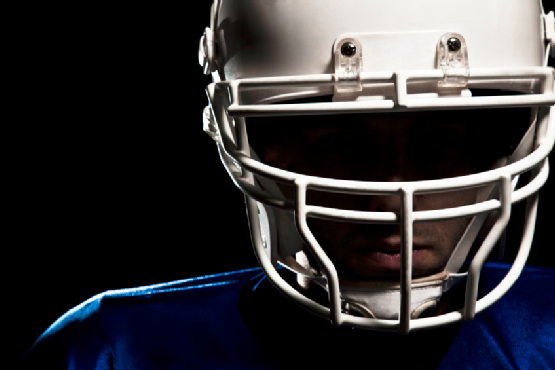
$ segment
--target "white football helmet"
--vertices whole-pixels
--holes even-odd
[[[222,162],[236,186],[245,194],[250,229],[256,255],[268,279],[285,295],[309,311],[338,325],[384,331],[397,331],[402,334],[470,319],[502,297],[517,279],[527,259],[533,237],[539,190],[548,177],[548,155],[555,142],[554,69],[547,66],[548,57],[555,52],[554,12],[545,15],[540,0],[507,0],[502,2],[486,0],[429,0],[413,1],[391,0],[214,0],[209,26],[200,40],[199,61],[206,75],[211,74],[214,82],[206,88],[209,104],[204,111],[204,130],[216,141]],[[410,182],[366,182],[317,177],[278,169],[263,163],[249,144],[244,117],[279,116],[490,108],[496,107],[531,107],[530,126],[514,152],[488,171],[460,177]],[[361,223],[401,224],[401,281],[357,288],[341,285],[336,269],[307,226],[306,217]],[[464,217],[473,217],[442,273],[412,280],[412,223],[448,220]],[[483,266],[509,221],[512,204],[526,199],[525,225],[519,252],[509,273],[493,291],[477,301],[478,280]],[[336,193],[400,196],[401,212],[364,212],[306,205],[307,188]],[[487,188],[472,206],[413,212],[412,195],[478,187]],[[278,263],[317,283],[329,293],[329,308],[315,302],[286,283],[276,271]],[[444,292],[466,276],[465,308],[438,316],[419,318],[422,312],[436,304]],[[479,232],[487,226],[489,230],[465,273],[459,273]],[[306,104],[279,104],[289,99],[333,95],[333,102]],[[314,269],[307,269],[294,258],[305,246],[319,263]],[[472,96],[470,89],[516,90],[517,95]],[[295,186],[295,201],[285,198],[275,182]],[[519,175],[530,171],[529,183],[516,190]]]

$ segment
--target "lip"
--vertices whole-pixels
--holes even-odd
[[[369,268],[380,270],[392,270],[399,271],[401,266],[401,258],[400,253],[401,247],[401,243],[392,243],[382,240],[369,245],[357,249],[361,262]],[[420,266],[432,248],[431,246],[417,243],[413,243],[412,262],[413,269]]]
[[[386,253],[400,253],[401,247],[401,242],[396,242],[392,243],[384,240],[379,240],[369,246],[364,246],[359,249],[366,249],[380,251]],[[418,250],[428,249],[432,249],[432,247],[428,245],[423,244],[413,241],[412,247],[413,251]]]

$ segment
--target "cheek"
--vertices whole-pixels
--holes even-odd
[[[433,240],[436,247],[436,257],[438,266],[445,264],[450,256],[453,250],[463,234],[471,219],[472,218],[454,219],[453,220],[416,224],[414,230],[415,235],[419,235],[425,239]],[[422,195],[417,197],[418,201],[416,210],[438,210],[457,207],[474,204],[476,199],[477,189],[473,188],[455,192]]]

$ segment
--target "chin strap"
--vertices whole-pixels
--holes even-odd
[[[358,283],[345,282],[340,286],[342,303],[342,307],[346,312],[354,315],[374,318],[379,319],[398,319],[400,306],[400,285],[398,280],[394,281],[386,281]],[[412,280],[411,295],[411,318],[414,319],[421,317],[423,313],[431,309],[435,308],[444,293],[450,289],[457,283],[466,277],[467,273],[447,273],[445,271],[437,274]]]

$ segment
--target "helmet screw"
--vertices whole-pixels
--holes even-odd
[[[351,57],[356,54],[356,47],[353,43],[349,42],[345,42],[341,47],[341,54],[348,57]]]
[[[459,39],[454,37],[452,37],[447,40],[447,45],[450,51],[459,51],[461,47],[461,43]]]

